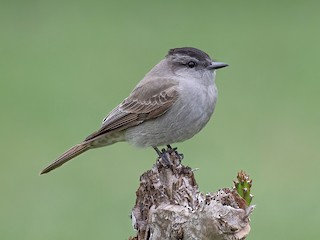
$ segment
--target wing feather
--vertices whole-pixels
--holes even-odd
[[[166,79],[162,81],[162,85],[157,92],[155,88],[154,83],[155,82],[142,84],[143,86],[139,85],[135,88],[128,98],[127,98],[119,105],[108,114],[104,119],[101,128],[97,131],[88,136],[84,141],[89,141],[94,140],[100,136],[113,131],[119,131],[124,130],[128,128],[142,123],[150,119],[155,118],[165,113],[172,105],[178,98],[177,84],[171,80],[172,81],[166,81]],[[152,84],[152,86],[146,86]],[[161,82],[156,82],[159,84]]]

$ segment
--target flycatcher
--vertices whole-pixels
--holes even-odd
[[[187,140],[195,135],[206,125],[213,113],[217,99],[217,88],[215,82],[215,70],[221,68],[229,66],[225,63],[213,61],[206,53],[198,49],[189,47],[170,49],[165,58],[152,68],[133,90],[127,98],[110,112],[103,120],[101,128],[97,131],[88,136],[85,140],[66,151],[51,164],[42,171],[41,174],[47,173],[52,170],[62,165],[82,153],[90,149],[106,146],[122,141],[126,141],[138,147],[152,147],[159,153],[157,146],[166,145]]]

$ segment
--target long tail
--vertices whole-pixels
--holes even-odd
[[[90,144],[86,142],[84,142],[74,146],[65,152],[52,163],[44,169],[42,170],[40,174],[44,174],[49,172],[57,168],[75,157],[90,149]]]

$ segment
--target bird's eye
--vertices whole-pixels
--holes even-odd
[[[194,68],[196,65],[197,64],[193,61],[191,61],[187,63],[187,66],[190,68]]]

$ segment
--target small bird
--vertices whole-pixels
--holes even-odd
[[[189,139],[199,132],[206,124],[213,113],[217,99],[217,88],[215,82],[215,70],[221,68],[228,66],[226,63],[213,61],[206,53],[198,49],[189,47],[171,49],[163,60],[151,69],[133,90],[127,98],[110,112],[103,120],[101,128],[97,131],[88,136],[85,140],[66,151],[51,164],[41,171],[41,174],[47,173],[62,165],[72,159],[90,149],[106,146],[122,141],[126,141],[138,147],[153,147],[159,155],[160,152],[157,147],[183,141]]]

